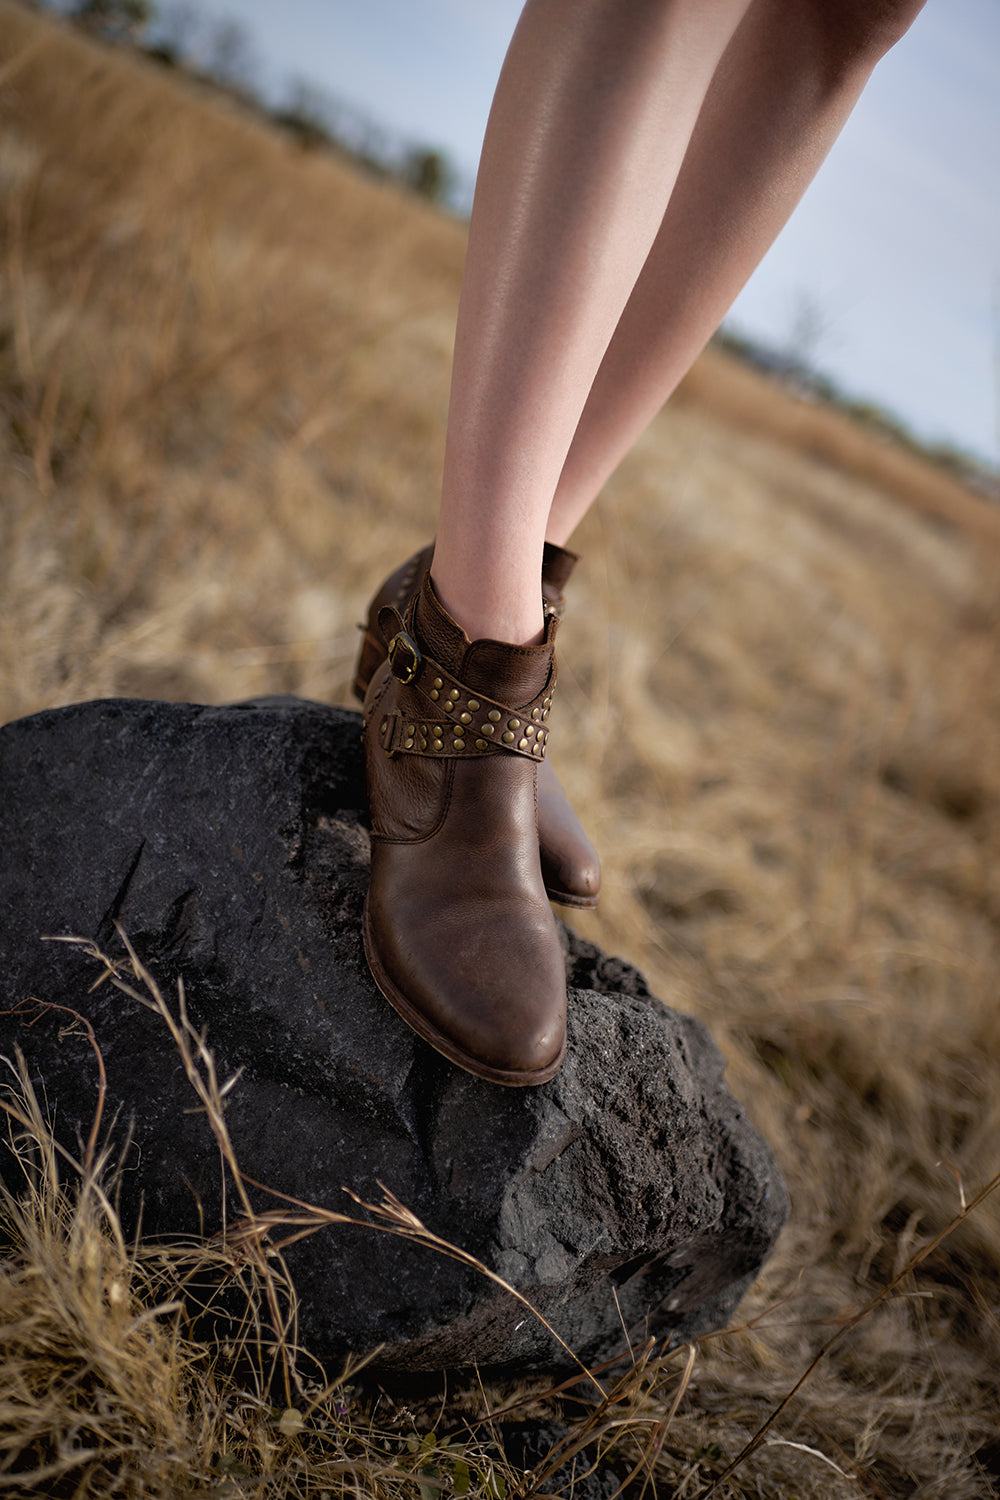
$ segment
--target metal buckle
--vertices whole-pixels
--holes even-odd
[[[421,654],[416,642],[410,634],[404,630],[397,633],[388,643],[388,658],[393,675],[404,685],[412,683],[416,677],[421,661]],[[399,659],[401,651],[404,659]]]

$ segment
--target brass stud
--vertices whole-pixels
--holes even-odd
[[[518,744],[518,748],[523,751],[527,749],[528,745],[528,740],[522,737]]]
[[[443,682],[440,677],[437,677],[433,680],[432,687],[439,690],[443,687]]]
[[[388,725],[388,718],[383,718],[380,728],[380,734],[384,734],[386,732]]]
[[[495,709],[489,711],[488,715],[488,719],[494,723],[494,724],[500,721],[501,715],[499,711]]]
[[[456,688],[454,688],[449,691],[448,698],[454,701],[458,699],[459,695],[459,690]]]
[[[463,725],[467,725],[471,723],[471,716],[468,712],[464,712],[459,716],[459,720]]]
[[[504,743],[513,743],[515,736],[509,729],[502,734],[502,739]]]
[[[455,738],[453,744],[453,748],[457,750],[464,750],[465,746],[465,740],[462,738]]]
[[[408,749],[412,749],[414,745],[414,740],[411,736],[405,740],[404,744],[404,748]]]
[[[443,741],[439,738],[435,738],[433,742],[433,747],[435,751],[441,751],[443,748]]]
[[[535,733],[535,726],[530,724],[526,726],[525,733],[526,737],[531,738]]]
[[[490,723],[486,723],[481,726],[481,734],[492,736],[495,732],[495,728],[493,724]]]
[[[539,742],[537,742],[532,745],[532,756],[541,756],[541,746]]]
[[[475,743],[478,750],[486,750],[488,747],[488,741],[481,739],[477,739]]]
[[[425,737],[420,740],[420,749],[422,752],[426,752],[428,743]]]
[[[537,706],[531,709],[531,716],[532,720],[537,721],[540,716],[540,711]]]
[[[435,724],[433,728],[433,732],[434,736],[438,737],[442,735],[443,731],[441,725]]]
[[[432,688],[429,695],[432,700],[437,701],[439,697],[439,693],[437,689]]]
[[[508,729],[515,730],[520,727],[520,720],[516,718],[511,718],[508,722]]]
[[[480,705],[479,701],[471,697],[468,703],[468,710],[472,713],[476,712],[479,709]]]
[[[409,735],[413,735],[415,732],[415,724],[408,724],[406,732]]]

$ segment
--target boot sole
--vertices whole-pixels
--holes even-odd
[[[557,891],[546,885],[546,895],[551,902],[569,908],[594,910],[599,906],[599,897],[581,897]]]
[[[536,1086],[551,1080],[559,1070],[566,1053],[566,1040],[555,1061],[542,1069],[530,1072],[492,1068],[466,1053],[429,1023],[427,1019],[389,979],[381,965],[369,931],[368,901],[366,897],[362,923],[364,950],[371,974],[380,992],[404,1021],[418,1036],[449,1061],[475,1076],[500,1085],[511,1087]]]

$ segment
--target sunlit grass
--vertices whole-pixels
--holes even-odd
[[[579,1372],[552,1387],[539,1380],[501,1387],[465,1382],[454,1395],[393,1401],[352,1362],[332,1380],[296,1341],[296,1295],[281,1254],[295,1239],[347,1225],[404,1237],[427,1252],[460,1258],[518,1298],[487,1266],[435,1235],[389,1193],[372,1205],[346,1193],[343,1212],[319,1208],[244,1177],[226,1125],[225,1099],[240,1079],[219,1081],[210,1049],[188,1020],[182,984],[171,1002],[123,935],[129,959],[113,963],[88,941],[78,940],[127,1002],[148,1007],[164,1022],[164,1047],[175,1048],[226,1173],[232,1200],[224,1229],[209,1241],[126,1241],[116,1207],[119,1166],[105,1112],[105,1072],[100,1047],[88,1022],[64,1005],[55,1007],[97,1055],[99,1080],[88,1139],[76,1157],[57,1141],[20,1054],[10,1062],[0,1096],[15,1171],[0,1190],[0,1363],[0,1480],[6,1490],[50,1496],[195,1496],[296,1497],[348,1492],[367,1497],[487,1496],[569,1494],[592,1473],[612,1475],[621,1493],[660,1492],[731,1496],[754,1492],[762,1474],[774,1494],[787,1466],[799,1495],[849,1495],[861,1468],[823,1425],[821,1446],[781,1432],[781,1419],[799,1403],[815,1427],[825,1366],[839,1345],[863,1328],[876,1349],[909,1298],[924,1296],[917,1274],[1000,1187],[1000,1174],[967,1199],[934,1237],[900,1236],[894,1275],[874,1293],[824,1317],[802,1321],[794,1295],[726,1334],[673,1350],[651,1340],[622,1362]],[[768,1344],[775,1331],[811,1332],[819,1347],[779,1401],[765,1414],[740,1386],[769,1367]],[[530,1468],[518,1467],[507,1454],[503,1432],[523,1419],[548,1422],[547,1435]],[[926,1371],[895,1374],[896,1402],[926,1400]],[[962,1454],[958,1449],[934,1455],[951,1483],[963,1484]],[[26,1022],[48,1006],[34,999],[20,1008]],[[276,1206],[254,1210],[250,1187]],[[727,1398],[712,1413],[711,1391]]]

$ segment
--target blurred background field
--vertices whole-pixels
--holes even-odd
[[[658,1494],[699,1495],[793,1385],[846,1313],[863,1305],[1000,1169],[1000,510],[940,469],[711,349],[614,479],[574,543],[581,554],[560,639],[560,688],[552,757],[604,858],[601,910],[570,919],[588,937],[640,966],[662,999],[705,1020],[728,1056],[731,1085],[774,1146],[792,1191],[792,1220],[741,1316],[756,1325],[704,1345],[660,1458]],[[382,576],[428,538],[433,524],[465,229],[418,197],[264,123],[234,100],[0,0],[0,721],[95,696],[133,696],[218,702],[282,692],[348,705],[359,619]],[[881,1308],[841,1340],[721,1494],[981,1497],[997,1493],[1000,1215],[989,1198],[942,1242]]]

